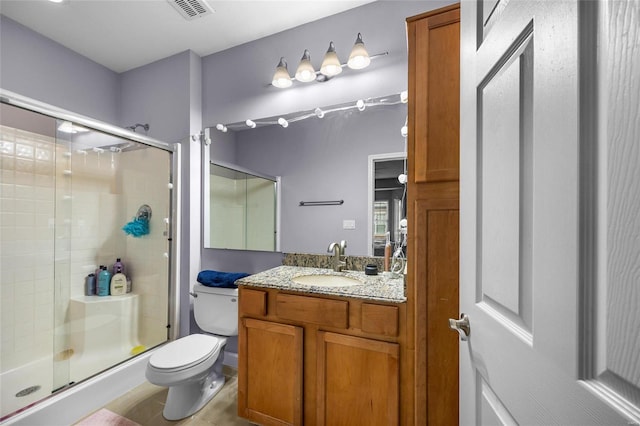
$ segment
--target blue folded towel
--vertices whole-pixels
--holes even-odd
[[[198,274],[197,279],[198,282],[206,286],[212,287],[237,288],[235,281],[239,279],[251,275],[247,273],[237,273],[223,272],[211,270],[203,270]]]

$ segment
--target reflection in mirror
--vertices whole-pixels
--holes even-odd
[[[406,217],[406,186],[399,181],[398,177],[406,172],[406,157],[404,153],[394,153],[369,156],[369,200],[370,210],[369,214],[371,231],[369,243],[369,254],[376,256],[383,256],[388,232],[392,248],[402,243],[402,236],[399,222]]]
[[[348,242],[347,256],[372,256],[373,177],[368,176],[368,156],[395,152],[399,158],[404,158],[406,140],[401,130],[407,118],[407,106],[399,93],[381,98],[365,100],[362,110],[358,108],[355,101],[351,103],[318,108],[322,113],[307,111],[261,119],[250,117],[257,127],[251,127],[244,121],[225,125],[227,133],[214,127],[205,129],[210,134],[211,146],[216,148],[203,157],[217,163],[219,158],[232,158],[232,162],[245,168],[281,178],[278,220],[280,245],[280,251],[288,253],[327,254],[327,247],[331,242],[344,240]],[[344,200],[334,205],[306,204],[301,207],[300,202],[336,201]],[[278,125],[279,117],[287,120],[289,126]],[[391,222],[386,226],[390,230],[398,227]],[[394,207],[390,212],[402,210]],[[216,156],[210,157],[212,151]]]
[[[211,248],[266,251],[276,251],[276,217],[277,179],[272,177],[260,176],[252,172],[237,169],[233,166],[211,163],[209,177],[209,214],[205,219],[209,229],[205,234],[205,247]]]

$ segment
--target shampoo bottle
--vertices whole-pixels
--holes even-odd
[[[112,268],[112,272],[114,275],[120,273],[124,274],[125,272],[125,267],[123,263],[121,262],[121,258],[117,258],[116,262],[114,263]]]
[[[111,279],[110,286],[110,293],[112,296],[123,295],[126,293],[127,284],[127,280],[126,276],[122,273],[115,273]]]
[[[105,266],[103,266],[101,271],[98,276],[97,286],[98,292],[98,296],[108,296],[110,288],[111,275]]]

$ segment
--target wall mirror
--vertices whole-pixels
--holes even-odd
[[[397,177],[402,171],[406,141],[401,131],[407,116],[407,105],[401,101],[400,93],[390,96],[362,101],[359,108],[356,102],[260,119],[253,118],[250,122],[226,123],[226,133],[213,127],[207,128],[214,147],[217,139],[232,140],[234,163],[244,168],[280,178],[279,223],[279,251],[290,253],[326,254],[330,242],[347,240],[347,255],[365,256],[374,254],[374,242],[378,245],[385,232],[390,231],[395,239],[394,229],[398,220],[404,216],[405,207],[400,201],[402,192]],[[374,229],[374,191],[381,197],[385,194],[393,197],[387,200],[379,199],[379,206],[388,201],[386,221],[384,227],[378,219],[378,227]],[[384,179],[395,180],[394,189],[382,187]],[[371,155],[376,156],[376,170],[369,172]],[[328,205],[316,205],[318,201],[338,202]],[[376,184],[374,175],[394,175],[380,178]],[[287,126],[281,125],[280,117],[287,121]],[[215,158],[205,157],[215,162]]]
[[[208,195],[204,203],[204,248],[267,251],[278,251],[277,217],[278,178],[264,175],[231,164],[207,162],[209,167],[205,177],[204,193]]]

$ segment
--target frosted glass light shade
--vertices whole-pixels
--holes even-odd
[[[359,32],[356,41],[349,57],[347,65],[352,69],[362,69],[366,67],[370,64],[370,58],[362,40],[362,36]]]
[[[305,49],[303,55],[296,71],[295,77],[297,81],[306,82],[310,82],[315,80],[316,74],[314,69],[310,61],[310,55],[309,51]]]
[[[272,80],[272,85],[279,88],[286,88],[292,86],[292,82],[287,68],[287,64],[283,56],[277,66],[277,67]]]
[[[331,41],[329,47],[324,57],[321,67],[320,72],[326,76],[331,77],[340,74],[342,71],[342,67],[339,59],[336,53],[334,43]]]

